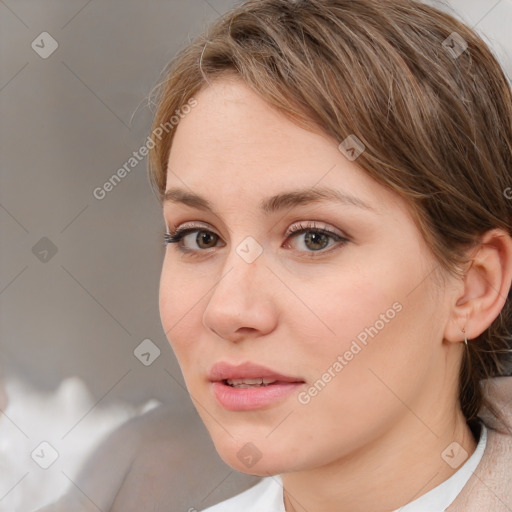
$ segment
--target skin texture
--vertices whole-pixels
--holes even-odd
[[[197,255],[182,253],[175,243],[167,245],[160,283],[160,312],[163,326],[180,364],[189,391],[222,459],[240,471],[263,476],[282,473],[288,510],[388,512],[415,499],[441,483],[456,471],[440,455],[455,440],[471,455],[477,445],[458,404],[458,371],[464,345],[463,327],[471,340],[485,330],[499,313],[511,284],[511,239],[498,230],[486,234],[487,245],[475,253],[475,262],[465,279],[436,279],[436,264],[411,216],[407,204],[396,194],[370,179],[355,161],[350,161],[338,150],[339,141],[302,129],[278,113],[241,82],[223,77],[196,94],[198,104],[178,125],[168,162],[167,189],[178,187],[205,197],[213,205],[214,213],[168,201],[163,210],[167,229],[173,234],[177,226],[193,223],[199,229],[181,241]],[[374,325],[398,301],[402,308],[308,404],[300,404],[295,393],[260,410],[237,412],[222,409],[211,392],[207,372],[215,362],[225,361],[235,364],[252,361],[304,380],[303,392],[317,381],[366,327]],[[259,201],[277,193],[313,186],[324,186],[356,196],[372,207],[373,211],[332,202],[320,202],[288,208],[268,216],[259,210]],[[329,238],[327,248],[316,250],[305,234],[288,236],[288,229],[299,223],[312,223],[349,239],[344,245]],[[235,250],[248,235],[255,239],[264,252],[250,265]],[[248,441],[261,453],[261,459],[249,469],[236,454]],[[205,246],[197,236],[203,229],[219,237]]]

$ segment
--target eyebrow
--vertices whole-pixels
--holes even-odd
[[[266,214],[271,214],[283,209],[323,201],[334,201],[344,205],[352,206],[367,210],[376,213],[375,209],[360,199],[354,196],[334,189],[322,187],[316,187],[289,191],[270,196],[261,201],[259,206],[261,211]],[[169,202],[176,203],[181,203],[191,207],[206,211],[215,212],[212,204],[205,198],[195,193],[179,188],[171,188],[164,193],[164,204]]]

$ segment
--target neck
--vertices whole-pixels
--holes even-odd
[[[319,512],[387,512],[400,508],[436,487],[455,473],[461,466],[454,468],[440,456],[454,440],[461,445],[468,454],[464,462],[475,451],[476,441],[461,411],[457,409],[450,417],[445,413],[440,413],[427,425],[409,412],[390,430],[361,449],[324,466],[282,475],[286,512],[314,511]]]

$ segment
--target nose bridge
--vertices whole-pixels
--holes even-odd
[[[203,314],[203,323],[205,327],[211,330],[224,339],[238,339],[247,327],[260,333],[267,332],[272,329],[275,323],[275,309],[266,295],[271,292],[262,283],[268,283],[269,273],[264,260],[263,246],[252,237],[248,236],[231,246],[218,280],[214,286]]]
[[[232,247],[229,254],[226,259],[221,278],[218,284],[215,288],[222,287],[222,281],[230,289],[231,293],[240,291],[242,296],[246,290],[249,293],[254,291],[254,284],[262,282],[261,274],[268,271],[265,266],[263,255],[263,247],[253,236],[247,236]]]

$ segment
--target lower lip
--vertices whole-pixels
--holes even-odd
[[[299,382],[282,382],[265,386],[245,388],[240,388],[232,387],[222,382],[211,382],[213,393],[220,405],[227,410],[236,411],[247,411],[262,408],[288,396],[302,386],[305,383]]]

